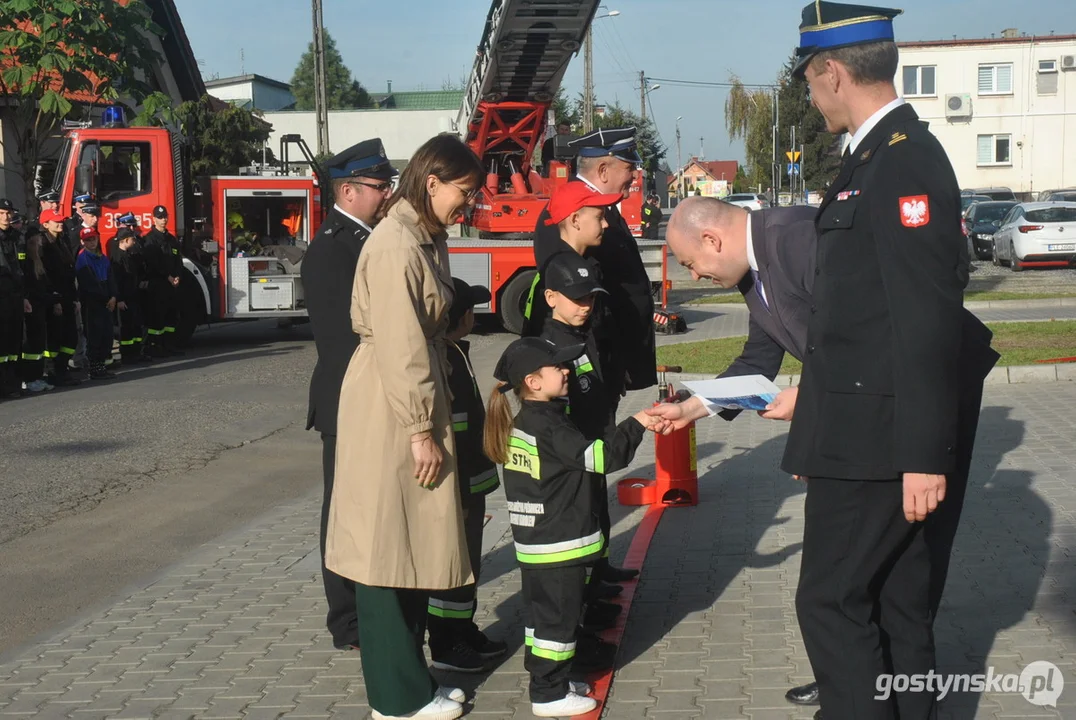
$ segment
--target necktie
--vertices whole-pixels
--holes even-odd
[[[842,155],[842,162],[846,160],[850,157],[851,152],[850,148],[850,144],[846,146]]]
[[[754,286],[759,298],[768,311],[769,308],[768,303],[763,292],[763,286],[760,275],[755,269],[751,269],[751,274],[754,282]]]

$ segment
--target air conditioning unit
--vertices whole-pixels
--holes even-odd
[[[1076,55],[1063,55],[1061,58],[1061,69],[1064,71],[1071,71],[1076,70]]]
[[[946,118],[964,118],[971,117],[972,113],[971,98],[970,94],[950,94],[946,96]]]

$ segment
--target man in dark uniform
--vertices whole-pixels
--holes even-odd
[[[660,224],[664,216],[660,208],[658,196],[654,195],[650,195],[647,199],[642,209],[643,239],[658,239]]]
[[[358,648],[356,605],[353,583],[327,569],[324,564],[325,539],[334,475],[338,407],[341,387],[347,367],[359,343],[359,336],[353,332],[350,313],[352,288],[359,254],[392,190],[392,178],[399,174],[389,163],[381,139],[375,138],[350,147],[329,160],[325,168],[332,181],[335,204],[318,231],[302,261],[301,274],[308,312],[319,357],[311,378],[307,427],[320,431],[323,444],[323,467],[324,489],[320,530],[323,580],[328,606],[327,625],[337,649]]]
[[[830,132],[852,136],[841,167],[817,214],[817,264],[804,368],[782,468],[807,480],[804,543],[796,606],[805,645],[818,684],[825,719],[927,718],[935,715],[935,692],[907,692],[875,701],[877,677],[884,674],[925,675],[935,668],[932,604],[944,575],[963,499],[979,411],[984,371],[997,361],[984,326],[967,324],[962,303],[967,277],[967,248],[959,224],[960,190],[945,152],[911,107],[898,98],[893,81],[899,63],[891,20],[901,11],[817,1],[804,8],[796,74],[803,75]]]
[[[169,214],[166,207],[159,205],[152,210],[154,229],[147,233],[144,240],[143,260],[146,276],[148,301],[145,322],[149,345],[147,352],[154,357],[185,354],[176,345],[174,339],[179,310],[178,288],[183,272],[181,249],[178,239],[167,229]]]
[[[64,222],[64,235],[67,239],[69,248],[76,255],[82,250],[80,234],[82,227],[89,226],[84,223],[83,212],[85,206],[95,204],[93,196],[89,194],[82,194],[74,197],[74,208],[72,213]]]
[[[19,396],[21,389],[21,382],[17,371],[22,348],[25,314],[32,312],[32,307],[26,298],[22,268],[22,260],[26,258],[23,235],[11,224],[15,214],[14,206],[7,198],[0,198],[0,399]]]
[[[40,220],[41,214],[47,211],[52,211],[59,212],[59,196],[58,192],[52,189],[47,189],[38,196],[39,206],[38,216],[34,218],[34,222],[43,229],[43,225]]]

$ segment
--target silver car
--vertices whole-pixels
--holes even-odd
[[[770,206],[768,200],[762,195],[750,193],[739,193],[726,196],[723,200],[730,204],[745,208],[749,211],[760,210]]]
[[[1006,264],[1016,273],[1028,267],[1068,266],[1076,263],[1076,202],[1056,203],[1031,202],[1016,204],[1001,221],[997,221],[999,227],[993,238],[992,258],[995,265]]]

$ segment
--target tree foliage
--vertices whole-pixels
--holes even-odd
[[[191,148],[191,175],[236,175],[240,168],[249,166],[262,160],[263,147],[270,135],[271,126],[246,109],[230,105],[215,110],[211,98],[207,94],[195,102],[184,102],[175,112],[176,119]]]
[[[805,80],[791,77],[796,58],[791,58],[782,70],[782,84],[780,89],[779,160],[787,161],[781,148],[789,149],[790,128],[796,127],[796,151],[801,143],[804,147],[803,155],[800,159],[803,176],[809,189],[824,191],[836,176],[840,163],[839,138],[826,130],[824,117],[810,103],[807,96],[807,84]]]
[[[12,120],[13,135],[28,203],[32,203],[34,195],[33,176],[45,143],[60,127],[63,120],[79,113],[71,98],[76,94],[86,98],[85,105],[116,103],[122,98],[138,104],[150,98],[161,105],[161,93],[155,93],[145,80],[160,59],[148,42],[148,34],[162,36],[164,31],[151,20],[151,11],[143,0],[131,0],[125,4],[110,0],[0,0],[0,95],[14,101],[15,109]]]
[[[747,88],[737,76],[731,75],[729,81],[732,85],[725,106],[725,120],[730,140],[741,139],[745,147],[745,173],[748,185],[752,187],[772,185],[771,159],[772,155],[773,98],[770,90],[762,88]]]
[[[373,107],[372,99],[360,83],[352,78],[351,72],[346,66],[334,40],[328,32],[324,30],[326,99],[327,109],[332,110]],[[296,100],[296,110],[315,110],[314,49],[312,41],[306,52],[302,55],[291,80],[291,88]]]

